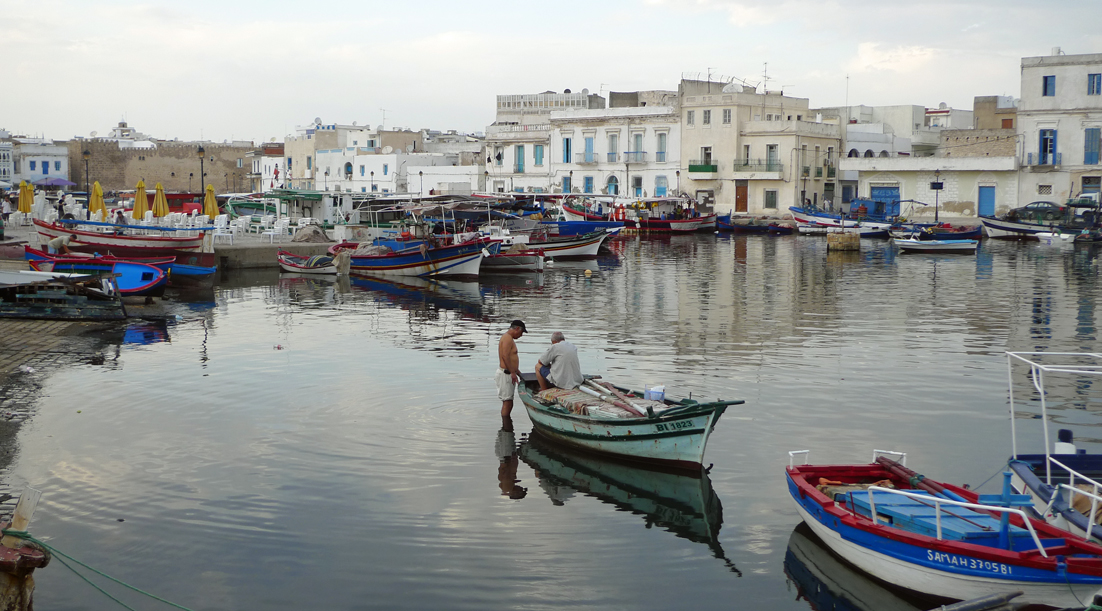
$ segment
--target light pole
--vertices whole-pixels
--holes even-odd
[[[84,161],[85,169],[85,184],[86,200],[89,204],[91,195],[89,187],[89,162],[91,155],[90,150],[83,150],[82,156]]]
[[[677,190],[676,197],[680,197],[681,193],[680,188],[680,170],[676,170],[678,171],[675,171]]]
[[[419,197],[423,199],[423,171],[419,171],[420,185],[420,190]]]
[[[188,192],[191,193],[192,191],[192,183],[193,173],[189,173],[189,187]]]
[[[490,192],[490,187],[488,179],[489,175],[489,171],[484,171],[484,177],[483,188],[487,193]]]
[[[939,179],[940,171],[939,169],[935,169],[935,182],[931,186],[935,192],[935,224],[939,223],[938,209],[939,197],[940,190],[942,189],[942,185]]]
[[[205,178],[204,161],[205,151],[202,145],[199,145],[197,151],[197,156],[199,157],[201,165],[201,170],[200,174],[201,180],[201,192],[205,192]],[[190,185],[189,188],[190,191]]]
[[[324,185],[325,191],[328,191],[327,181],[329,174],[329,170],[327,169],[324,173]]]
[[[371,192],[375,192],[376,189],[374,181],[374,171],[370,171],[371,183]]]
[[[573,174],[573,170],[570,170],[568,174],[568,189],[564,190],[566,191],[564,192],[568,194],[572,192],[573,186],[572,176]]]

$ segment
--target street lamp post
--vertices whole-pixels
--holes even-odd
[[[939,179],[940,171],[939,169],[935,169],[935,181],[932,187],[935,191],[935,224],[938,224],[939,220],[938,211],[939,195],[942,185]]]
[[[188,193],[192,192],[192,184],[193,172],[189,174],[189,186]]]
[[[419,171],[420,185],[420,190],[419,197],[423,199],[423,171]]]
[[[89,204],[91,195],[89,185],[89,162],[91,155],[90,150],[83,150],[82,156],[84,161],[85,169],[85,186],[86,200]]]
[[[564,191],[565,193],[569,194],[573,189],[573,182],[572,178],[573,174],[573,170],[570,170],[568,174],[568,189]]]
[[[205,178],[204,161],[205,151],[202,145],[199,145],[197,151],[197,156],[199,157],[201,165],[201,170],[200,174],[201,180],[201,192],[205,192]],[[190,185],[189,188],[190,191]]]
[[[680,188],[680,170],[676,170],[678,171],[675,171],[677,190],[676,197],[680,197],[681,193]]]
[[[488,179],[489,175],[489,171],[484,171],[484,177],[483,188],[487,193],[490,192],[490,187]]]
[[[374,180],[374,171],[370,171],[371,183],[371,191],[374,192],[376,191]]]
[[[329,174],[329,170],[327,169],[324,173],[324,185],[325,191],[328,191],[327,181]]]

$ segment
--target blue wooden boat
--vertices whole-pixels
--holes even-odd
[[[375,275],[386,275],[428,277],[451,275],[477,276],[483,255],[494,254],[500,249],[500,243],[483,240],[473,240],[456,245],[433,247],[426,243],[408,247],[385,254],[371,255],[352,255],[350,269],[354,272]]]
[[[972,491],[925,478],[877,451],[872,464],[859,465],[789,465],[786,471],[788,488],[802,519],[829,548],[851,564],[878,579],[915,592],[962,600],[1022,591],[1021,603],[1073,608],[1102,591],[1102,546],[1073,538],[1069,533],[1030,517],[1020,508],[1032,504],[1027,496],[1012,494],[1009,473],[1004,474],[1003,494],[979,496]],[[794,457],[807,451],[789,452]]]
[[[47,272],[63,272],[96,275],[115,274],[118,292],[124,296],[162,296],[170,276],[163,270],[149,264],[120,261],[110,261],[93,258],[55,258],[47,260],[34,260],[29,262],[33,270]]]
[[[209,286],[213,284],[217,268],[173,262],[170,266],[169,285],[176,287],[202,287]]]

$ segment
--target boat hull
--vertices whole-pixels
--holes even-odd
[[[822,505],[793,480],[791,467],[788,474],[788,486],[801,518],[824,543],[844,559],[875,578],[918,593],[931,594],[957,600],[964,600],[1019,590],[1024,593],[1020,601],[1061,607],[1078,605],[1081,600],[1089,601],[1102,587],[1102,578],[1077,574],[1059,575],[1054,571],[990,559],[990,549],[975,545],[957,545],[949,548],[948,542],[925,537],[929,544],[918,544],[915,538],[894,536],[897,529],[884,525],[859,528],[851,524],[853,517],[832,503],[828,506]],[[975,549],[988,553],[972,553]]]
[[[1049,225],[1042,225],[1023,223],[999,219],[991,217],[980,217],[981,222],[988,237],[996,239],[1026,239],[1033,240],[1037,238],[1038,233],[1051,231],[1053,227]]]
[[[426,277],[441,276],[478,276],[484,250],[491,245],[497,249],[498,245],[483,241],[473,241],[462,244],[428,249],[424,252],[417,248],[385,255],[359,256],[352,256],[350,269],[356,272],[373,275]]]
[[[556,259],[571,258],[592,258],[596,257],[603,242],[614,235],[606,230],[602,230],[571,239],[560,239],[543,242],[530,242],[529,246],[534,249],[542,250],[546,256]]]
[[[118,257],[145,257],[171,254],[175,256],[177,251],[201,251],[204,233],[200,231],[198,236],[178,237],[116,235],[112,233],[89,232],[56,224],[51,224],[35,219],[34,223],[40,236],[46,241],[68,235],[77,236],[69,245],[70,249],[85,252],[96,252],[114,255]]]
[[[696,470],[701,468],[708,438],[716,422],[727,407],[722,405],[709,410],[665,417],[621,419],[597,419],[549,410],[524,390],[520,394],[536,432],[553,441],[584,450],[615,456],[621,459],[676,468]]]
[[[480,273],[536,273],[544,271],[544,255],[538,251],[526,251],[512,254],[502,253],[483,258]]]
[[[336,263],[331,261],[330,263],[322,265],[308,265],[304,264],[312,257],[300,257],[284,251],[277,252],[277,258],[281,271],[285,272],[312,275],[336,275],[338,271]]]
[[[977,240],[948,240],[944,241],[932,240],[900,239],[894,239],[895,244],[899,247],[902,253],[927,253],[950,254],[975,254],[978,244]]]
[[[789,210],[792,214],[795,221],[801,224],[814,224],[838,227],[844,226],[848,228],[860,226],[869,228],[890,229],[891,223],[878,221],[841,219],[840,215],[825,213],[820,213],[810,212],[801,208],[794,207],[790,207]]]

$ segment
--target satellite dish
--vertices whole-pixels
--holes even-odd
[[[743,87],[739,84],[731,82],[724,86],[722,90],[723,93],[743,93]]]
[[[405,149],[407,153],[412,153],[416,147],[412,144],[408,145],[407,145]]]
[[[315,124],[320,126],[322,122],[321,121],[320,117],[315,117],[314,122]]]
[[[384,154],[389,154],[393,152],[393,148],[390,146],[387,146],[383,147],[382,152]]]
[[[276,140],[276,138],[275,137],[271,137],[269,141],[274,143]]]
[[[357,126],[357,121],[353,121],[352,124],[352,126]]]
[[[90,133],[90,137],[96,137],[97,135],[97,131],[93,131]]]

